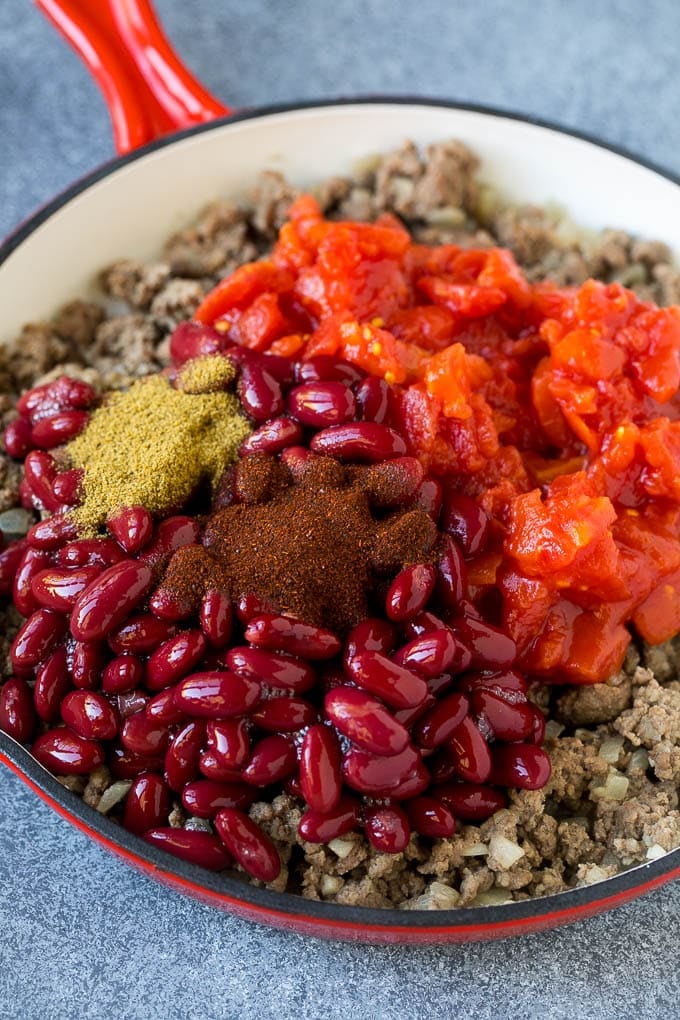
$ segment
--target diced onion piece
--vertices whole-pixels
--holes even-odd
[[[345,839],[338,837],[338,838],[331,840],[328,844],[329,849],[338,857],[342,859],[348,856],[353,849],[355,845],[354,841]]]
[[[454,889],[441,882],[433,881],[422,894],[406,901],[400,905],[400,909],[407,910],[434,910],[451,909],[457,907],[460,899],[460,894]]]
[[[590,799],[596,801],[622,801],[626,798],[629,786],[629,779],[617,771],[612,769],[608,774],[603,785],[591,788],[590,793]]]
[[[486,843],[478,842],[462,848],[462,856],[467,857],[485,856],[489,853],[489,849]]]
[[[497,906],[513,901],[507,890],[497,888],[493,888],[485,892],[480,893],[468,906]]]
[[[647,849],[646,858],[648,860],[656,860],[666,855],[667,851],[658,843],[655,843]]]
[[[626,771],[629,774],[638,771],[646,772],[649,767],[649,756],[647,750],[644,748],[637,748],[631,755]]]
[[[609,763],[614,765],[617,763],[624,746],[624,738],[621,736],[613,736],[604,740],[599,751],[599,756]]]
[[[489,858],[503,869],[508,870],[519,860],[525,855],[525,851],[515,842],[502,835],[494,835],[489,842]]]
[[[125,797],[132,785],[132,781],[125,780],[121,780],[115,782],[104,791],[96,807],[98,812],[105,815]]]

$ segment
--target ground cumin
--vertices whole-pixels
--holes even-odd
[[[110,394],[103,405],[94,412],[85,431],[67,446],[66,452],[71,464],[84,470],[83,502],[72,512],[84,534],[94,534],[113,512],[124,506],[143,505],[153,513],[162,513],[182,506],[204,480],[216,484],[227,466],[234,461],[239,445],[251,429],[234,394],[223,392],[185,392],[172,386],[165,376],[155,375],[135,382],[128,391]],[[215,379],[215,365],[201,366],[199,362],[211,359],[198,359],[192,368],[194,388],[202,372],[205,379]],[[224,380],[228,362],[221,358],[217,374]]]

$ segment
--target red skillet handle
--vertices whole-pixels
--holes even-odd
[[[99,84],[110,112],[117,152],[123,154],[165,134],[227,115],[231,112],[202,86],[179,59],[161,28],[149,0],[34,0],[77,51]]]

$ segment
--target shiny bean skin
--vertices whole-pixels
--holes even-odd
[[[192,674],[184,679],[176,686],[174,695],[175,705],[191,717],[204,718],[222,718],[242,715],[255,706],[260,699],[261,687],[259,683],[251,678],[224,671],[206,671]]]
[[[224,336],[212,327],[192,321],[187,320],[179,323],[175,328],[170,337],[170,357],[173,365],[180,367],[187,361],[205,355],[219,353],[228,345]]]
[[[205,778],[221,782],[230,783],[238,783],[242,781],[242,775],[240,770],[225,766],[216,752],[208,750],[201,753],[199,760],[199,771]]]
[[[303,839],[312,843],[327,843],[357,828],[359,823],[360,809],[359,801],[354,797],[345,793],[334,810],[327,813],[321,813],[308,808],[303,814],[298,827],[298,832]]]
[[[433,794],[450,806],[454,816],[464,821],[475,822],[483,821],[505,807],[507,803],[507,797],[502,791],[488,785],[463,782],[457,782],[434,786]]]
[[[82,593],[77,599],[71,615],[71,632],[78,641],[97,640],[105,637],[117,628],[140,602],[148,592],[152,584],[153,577],[151,569],[146,565],[137,561],[123,561],[107,569],[91,584]]]
[[[53,652],[37,669],[33,695],[36,711],[40,719],[46,722],[53,722],[59,717],[60,705],[63,699],[73,687],[69,672],[66,648],[62,645]]]
[[[174,636],[177,628],[168,621],[157,619],[154,615],[141,613],[130,617],[119,627],[108,635],[108,643],[111,649],[115,654],[119,655],[127,652],[140,655],[148,654],[152,652],[163,642]]]
[[[200,779],[186,785],[182,792],[182,803],[187,812],[193,816],[206,819],[214,819],[218,812],[225,808],[247,810],[257,797],[257,792],[253,787],[236,783],[223,783],[207,779]]]
[[[443,501],[443,489],[440,483],[434,478],[427,476],[421,482],[414,498],[413,506],[422,510],[430,516],[435,523],[438,523]]]
[[[537,706],[533,705],[531,707],[533,718],[532,732],[530,742],[540,746],[544,743],[546,730],[546,718]]]
[[[490,778],[492,767],[492,760],[489,746],[470,716],[465,716],[447,743],[447,751],[455,765],[457,774],[465,781],[480,784],[484,783]]]
[[[428,694],[427,686],[424,679],[409,670],[394,663],[385,656],[377,652],[358,652],[351,660],[348,666],[349,676],[361,687],[378,697],[392,707],[397,709],[414,708],[421,704]]]
[[[52,449],[69,442],[79,434],[85,428],[90,416],[86,411],[72,410],[65,410],[53,415],[42,419],[34,425],[31,434],[31,439],[34,445],[46,450]]]
[[[351,422],[326,428],[314,435],[309,448],[314,452],[335,458],[343,461],[375,463],[406,455],[407,449],[404,440],[396,431],[385,425],[372,422]]]
[[[287,409],[292,418],[304,426],[319,429],[342,424],[353,419],[356,412],[356,400],[351,390],[342,382],[326,381],[328,382],[306,382],[292,389],[287,395]]]
[[[16,460],[23,460],[30,451],[34,448],[31,436],[31,427],[30,422],[23,418],[17,418],[6,427],[3,438],[5,449],[9,456]]]
[[[397,627],[389,621],[382,618],[375,618],[367,617],[354,626],[350,631],[346,640],[344,652],[344,663],[346,667],[357,653],[366,651],[377,652],[388,655],[395,646],[397,639]]]
[[[445,536],[438,564],[437,598],[447,610],[455,610],[467,593],[467,572],[462,552],[456,542],[449,536]]]
[[[77,537],[77,525],[70,515],[57,512],[55,515],[40,521],[31,527],[27,534],[27,541],[31,547],[55,551]]]
[[[240,675],[258,679],[273,687],[299,693],[303,693],[314,687],[317,681],[316,671],[304,660],[289,654],[277,653],[247,646],[235,646],[226,653],[226,663],[232,671]]]
[[[232,769],[238,769],[246,763],[250,756],[250,730],[246,719],[209,720],[206,725],[207,748],[214,753],[216,757],[223,766]]]
[[[113,539],[77,539],[61,547],[56,554],[56,561],[58,566],[72,568],[94,566],[110,567],[126,558],[123,551]]]
[[[416,615],[423,610],[433,592],[437,576],[435,568],[429,564],[417,564],[404,569],[395,577],[390,586],[386,598],[386,608],[387,616],[393,621],[402,622]]]
[[[410,842],[411,828],[408,817],[403,809],[395,804],[389,806],[380,806],[366,810],[364,820],[364,831],[369,842],[380,852],[393,854],[402,852]]]
[[[362,371],[350,363],[329,355],[318,355],[297,363],[295,372],[298,383],[319,382],[328,382],[333,381],[342,382],[349,386],[356,383],[360,383],[364,378]]]
[[[137,689],[132,691],[119,693],[112,699],[115,703],[118,709],[121,719],[125,720],[132,716],[145,710],[150,699],[146,693],[140,689]],[[150,715],[149,719],[160,725],[160,721]]]
[[[50,730],[35,738],[31,748],[31,753],[38,762],[55,775],[88,775],[104,763],[105,757],[103,749],[98,742],[85,739],[65,727]]]
[[[274,651],[281,651],[313,660],[321,660],[331,658],[341,650],[341,642],[331,631],[286,617],[264,614],[250,620],[245,631],[245,639],[258,648]]]
[[[253,618],[272,613],[275,613],[272,604],[264,598],[254,593],[249,593],[239,597],[236,604],[236,615],[239,621],[242,625],[247,626]]]
[[[210,645],[215,648],[225,647],[231,639],[233,627],[233,608],[230,599],[224,593],[217,591],[207,592],[202,601],[199,613],[199,621],[201,629]]]
[[[302,441],[304,433],[300,424],[287,417],[277,417],[263,424],[246,438],[241,445],[239,451],[239,456],[246,456],[257,453],[276,455],[289,446],[297,445]]]
[[[491,522],[488,514],[471,498],[463,493],[450,491],[446,493],[440,520],[440,527],[453,537],[459,545],[466,557],[474,556],[484,551],[488,542]]]
[[[18,540],[13,542],[0,552],[0,597],[8,597],[12,592],[17,571],[27,549],[29,548],[25,540]]]
[[[452,736],[468,713],[469,709],[468,699],[457,691],[443,698],[439,699],[430,711],[418,721],[413,737],[421,748],[433,749],[446,743]]]
[[[472,666],[478,668],[496,669],[511,666],[514,662],[517,655],[516,645],[512,638],[502,631],[483,621],[474,618],[466,614],[453,619],[450,624],[456,636],[465,647],[469,649],[472,655]]]
[[[154,696],[146,703],[145,710],[147,717],[154,720],[164,726],[169,727],[184,722],[185,718],[183,712],[175,706],[173,695],[174,693],[172,688],[167,688]]]
[[[187,862],[217,872],[225,870],[231,866],[233,860],[222,843],[210,833],[202,831],[182,829],[171,827],[155,827],[142,834],[146,842]]]
[[[76,641],[73,645],[71,661],[71,670],[74,686],[80,689],[92,690],[99,686],[106,657],[106,647],[100,642],[80,642]]]
[[[523,700],[513,704],[491,691],[481,689],[474,692],[470,698],[475,716],[484,718],[497,738],[502,741],[515,742],[525,740],[532,736],[534,727],[534,715],[531,706]]]
[[[215,827],[220,838],[236,861],[253,877],[264,882],[273,882],[280,872],[281,864],[278,852],[272,841],[248,815],[235,809],[225,808],[219,811],[215,819]]]
[[[275,734],[263,738],[253,747],[249,762],[242,770],[242,776],[244,781],[255,786],[263,787],[282,780],[295,771],[297,767],[297,758],[295,747],[290,738]]]
[[[490,670],[467,673],[460,681],[460,689],[466,693],[471,694],[478,690],[489,690],[503,697],[508,697],[511,701],[526,700],[525,696],[529,686],[524,676],[516,671],[509,670]]]
[[[420,796],[407,801],[405,805],[405,810],[414,831],[423,836],[430,838],[449,838],[455,833],[456,823],[455,818],[451,810],[444,801],[433,796]]]
[[[42,451],[35,450],[28,453],[24,465],[25,479],[31,491],[45,509],[51,512],[59,511],[60,503],[53,491],[52,485],[57,473],[56,463],[51,455]]]
[[[110,694],[126,693],[135,689],[141,684],[144,678],[144,665],[138,657],[130,654],[123,654],[115,658],[104,667],[101,685],[104,692]]]
[[[180,793],[185,785],[199,777],[199,760],[206,733],[205,724],[201,721],[193,721],[184,725],[173,737],[165,756],[165,774],[168,784],[173,791]]]
[[[438,630],[446,629],[447,626],[441,618],[429,611],[422,611],[414,617],[406,621],[403,626],[403,630],[404,636],[410,640],[416,637]]]
[[[169,787],[161,777],[154,773],[145,773],[134,779],[131,787],[126,797],[123,816],[123,825],[127,830],[142,835],[145,831],[161,826],[167,822],[171,806],[171,793]]]
[[[71,507],[78,505],[82,498],[82,486],[84,474],[83,469],[71,469],[59,473],[55,476],[53,484],[53,491],[55,496],[61,504]]]
[[[41,606],[61,612],[71,612],[81,594],[102,573],[102,568],[98,566],[88,566],[71,570],[62,570],[55,568],[43,569],[34,576],[31,582],[31,590],[34,600]]]
[[[356,401],[361,419],[383,425],[387,420],[390,414],[392,402],[392,388],[384,381],[386,380],[371,376],[363,380],[356,389]]]
[[[109,749],[107,753],[107,764],[112,774],[116,779],[129,780],[147,772],[162,773],[164,766],[164,757],[150,757],[134,754],[117,741]]]
[[[198,521],[191,517],[184,515],[178,515],[161,520],[156,529],[153,538],[142,550],[139,554],[139,561],[153,568],[156,573],[160,572],[169,560],[173,552],[185,546],[197,543],[200,531]]]
[[[90,740],[111,740],[118,734],[119,722],[116,712],[104,696],[96,692],[76,690],[65,695],[61,702],[60,710],[62,719],[67,726],[81,737]]]
[[[316,709],[310,702],[298,697],[284,696],[275,696],[262,701],[258,707],[250,712],[249,717],[253,725],[267,732],[278,733],[294,733],[316,722],[318,714]]]
[[[121,509],[107,520],[107,526],[111,534],[128,554],[134,554],[144,547],[151,540],[153,533],[153,520],[148,510],[140,505]]]
[[[397,796],[396,792],[402,784],[415,779],[420,787],[413,795],[422,792],[429,785],[430,778],[418,752],[410,744],[401,754],[390,757],[377,756],[357,747],[352,747],[344,754],[342,766],[345,783],[358,792],[375,797],[388,797]]]
[[[33,426],[43,418],[50,416],[59,411],[68,410],[83,410],[92,406],[97,397],[96,389],[83,380],[72,378],[65,374],[52,381],[32,388],[20,397],[17,406],[19,414],[29,419]]]
[[[517,744],[498,745],[493,748],[493,769],[492,778],[494,783],[512,788],[533,790],[542,788],[551,776],[551,761],[545,750],[533,744]]]
[[[132,753],[149,757],[158,757],[166,753],[170,740],[170,730],[155,718],[150,718],[145,711],[137,711],[124,720],[120,733],[121,743]]]
[[[444,627],[440,630],[431,631],[414,638],[392,655],[392,660],[399,665],[418,673],[426,678],[435,677],[445,672],[456,673],[470,666],[471,654],[458,642],[449,628]]]
[[[207,646],[206,639],[200,630],[186,630],[171,638],[159,646],[148,659],[146,670],[146,686],[150,691],[155,692],[173,684],[188,674],[199,662],[205,653]]]
[[[375,754],[387,756],[398,754],[405,750],[409,742],[409,734],[405,727],[399,722],[379,700],[358,689],[340,687],[326,693],[324,704],[325,712],[338,731],[350,739],[357,746]]]
[[[67,627],[66,620],[62,615],[47,609],[39,609],[28,618],[19,631],[11,647],[10,658],[13,668],[20,671],[33,668],[43,661],[56,647],[64,638]]]
[[[299,778],[303,796],[309,808],[320,813],[329,813],[336,809],[340,801],[342,790],[341,750],[336,734],[330,727],[319,724],[310,726],[302,741]]]
[[[238,387],[239,398],[246,413],[255,423],[262,423],[281,414],[284,409],[284,401],[280,384],[265,368],[254,365],[245,365],[240,376]]]
[[[17,678],[9,678],[0,690],[0,729],[21,744],[27,743],[31,738],[35,724],[35,712],[32,692],[25,680]]]
[[[160,620],[170,622],[176,622],[184,620],[193,615],[194,608],[192,599],[188,599],[178,593],[171,590],[159,587],[152,594],[149,600],[149,608],[152,614]]]
[[[17,567],[12,588],[12,598],[15,606],[22,616],[28,617],[40,607],[40,603],[33,592],[33,580],[41,573],[51,566],[53,559],[53,555],[50,551],[26,547]]]

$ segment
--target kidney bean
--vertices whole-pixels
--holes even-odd
[[[22,461],[33,448],[31,434],[31,424],[24,418],[17,418],[6,427],[3,438],[5,449],[8,455],[14,459]]]
[[[220,838],[234,858],[249,874],[263,882],[273,882],[280,872],[281,864],[278,852],[272,841],[246,813],[230,808],[225,808],[219,811],[215,819],[215,827]]]
[[[461,549],[450,536],[444,536],[442,548],[438,563],[437,597],[444,607],[450,610],[457,608],[461,600],[465,597],[467,590],[467,573]]]
[[[162,587],[156,589],[149,598],[149,608],[152,614],[162,621],[175,622],[184,620],[193,615],[194,611],[193,598],[188,599],[179,593]]]
[[[126,719],[146,709],[149,699],[146,693],[138,689],[132,691],[120,693],[115,696],[115,701],[120,715],[122,719]],[[158,719],[154,719],[156,724],[160,724]],[[148,717],[152,719],[155,717]]]
[[[145,710],[147,717],[166,727],[171,727],[184,721],[184,715],[182,711],[175,706],[173,698],[173,688],[167,688],[148,700],[145,706]]]
[[[551,763],[550,758],[545,750],[533,744],[516,744],[498,745],[493,748],[493,764],[492,781],[496,784],[513,788],[533,790],[542,788],[551,776]]]
[[[435,523],[438,523],[443,501],[443,489],[441,484],[437,479],[427,476],[421,482],[415,494],[413,504],[414,507],[422,510],[430,516]]]
[[[359,747],[378,755],[387,756],[398,754],[405,750],[409,742],[409,734],[405,727],[399,722],[394,717],[382,703],[361,690],[341,687],[328,692],[324,700],[325,713],[339,731]]]
[[[372,507],[379,510],[389,510],[398,509],[411,504],[423,475],[423,468],[417,458],[405,456],[375,464],[364,465],[353,469],[352,474],[366,492]]]
[[[499,810],[505,808],[507,804],[507,797],[503,792],[488,785],[463,782],[458,782],[434,787],[433,793],[450,807],[455,816],[464,821],[477,822],[486,820]]]
[[[467,668],[471,660],[471,654],[458,642],[449,628],[445,626],[441,629],[425,632],[420,636],[413,639],[397,651],[392,657],[394,662],[427,678],[438,676],[447,671],[456,673]]]
[[[115,630],[139,603],[150,589],[153,580],[151,568],[144,563],[133,561],[124,561],[108,568],[84,590],[77,600],[71,615],[71,632],[77,640],[97,640],[105,637]]]
[[[171,789],[180,793],[184,786],[199,777],[199,760],[206,733],[205,724],[201,721],[192,721],[183,726],[172,739],[165,756],[165,773],[166,779]]]
[[[65,727],[51,729],[37,737],[32,744],[31,753],[40,764],[55,775],[88,775],[104,763],[105,757],[103,749],[98,742],[85,739]]]
[[[469,703],[467,697],[457,691],[438,701],[418,722],[414,732],[414,738],[420,747],[428,749],[433,749],[446,743],[453,735],[466,716],[469,710]]]
[[[188,630],[182,632],[160,645],[152,654],[147,662],[146,675],[146,685],[149,690],[155,692],[171,685],[187,675],[196,666],[203,656],[207,647],[205,638],[200,630]]]
[[[343,756],[342,769],[345,783],[355,790],[373,797],[397,797],[396,791],[403,784],[414,779],[425,785],[414,794],[422,792],[429,783],[430,777],[417,750],[410,745],[398,755],[387,757],[378,756],[358,747],[351,747]]]
[[[424,608],[433,592],[437,576],[435,568],[429,564],[416,564],[402,570],[394,579],[389,587],[386,599],[386,611],[389,618],[395,621],[401,622],[414,616]]]
[[[64,638],[67,627],[65,618],[61,615],[47,609],[39,609],[28,618],[19,631],[15,638],[10,650],[10,658],[13,668],[20,671],[33,668],[43,661],[56,647]]]
[[[247,810],[256,798],[258,792],[251,787],[242,784],[218,782],[214,780],[203,779],[187,784],[182,791],[182,803],[186,810],[193,816],[208,819],[214,819],[218,811],[227,808]]]
[[[139,776],[134,780],[125,800],[123,819],[123,825],[127,830],[140,835],[146,831],[161,826],[167,822],[171,806],[171,796],[170,789],[161,777],[154,773],[147,773]]]
[[[290,358],[258,351],[237,345],[233,345],[229,350],[228,355],[230,360],[239,366],[242,370],[248,367],[257,367],[265,370],[284,387],[292,385],[295,380],[294,362]]]
[[[62,719],[69,728],[85,739],[94,740],[111,740],[118,734],[119,722],[115,711],[107,699],[97,692],[77,690],[66,694],[61,702],[60,710]]]
[[[290,738],[275,734],[263,738],[253,747],[249,762],[242,770],[242,776],[244,781],[255,786],[266,786],[282,780],[297,769],[297,758],[295,747]]]
[[[207,747],[224,767],[232,769],[238,769],[246,763],[250,756],[250,730],[247,722],[244,718],[219,720],[209,720],[206,726]]]
[[[299,778],[299,775],[291,775],[284,781],[283,786],[284,791],[288,793],[291,796],[301,800],[303,799],[302,791]]]
[[[153,758],[162,756],[167,750],[170,740],[170,733],[167,727],[147,715],[145,711],[138,711],[125,719],[120,732],[120,738],[122,745],[135,754]]]
[[[236,606],[236,615],[240,623],[245,626],[255,617],[274,612],[272,604],[264,598],[254,593],[249,593],[239,597]]]
[[[389,806],[379,806],[365,810],[364,828],[367,839],[378,851],[392,854],[402,852],[410,842],[411,828],[408,817],[403,809],[394,803]]]
[[[53,568],[43,569],[33,576],[31,583],[31,592],[36,602],[41,606],[61,612],[70,612],[81,594],[102,572],[102,568],[98,566],[90,566],[67,570]]]
[[[292,733],[311,725],[317,721],[318,713],[314,706],[307,700],[292,696],[282,696],[280,697],[271,697],[261,702],[257,709],[250,712],[249,718],[255,726],[268,732]]]
[[[421,704],[428,694],[427,686],[423,678],[407,669],[394,663],[381,653],[369,651],[357,653],[348,664],[349,675],[361,687],[376,695],[390,706],[398,709],[413,708]]]
[[[76,410],[64,410],[49,417],[43,418],[34,425],[31,434],[31,439],[34,445],[47,450],[66,444],[83,431],[89,419],[89,412]]]
[[[480,689],[474,692],[471,697],[472,706],[476,716],[483,717],[497,738],[504,741],[513,742],[520,741],[528,738],[533,734],[534,717],[530,706],[524,700],[511,703],[492,691]]]
[[[12,597],[15,606],[22,616],[28,617],[41,606],[33,591],[32,586],[34,578],[51,565],[53,558],[52,553],[45,550],[36,549],[26,546],[17,567],[13,582]]]
[[[79,539],[62,546],[56,553],[57,566],[73,568],[95,566],[109,567],[125,559],[125,554],[118,544],[111,539]]]
[[[299,835],[308,842],[315,843],[327,843],[357,828],[360,814],[360,804],[356,798],[348,794],[343,794],[336,808],[332,812],[322,813],[308,808],[303,815],[298,826]]]
[[[228,767],[223,764],[219,756],[213,751],[208,750],[201,753],[199,760],[199,768],[200,772],[205,778],[221,782],[232,783],[238,783],[242,781],[242,775],[240,770]]]
[[[180,859],[208,870],[219,872],[231,867],[232,860],[222,843],[209,832],[168,827],[155,827],[142,834],[142,838],[148,843]]]
[[[102,674],[101,687],[104,692],[110,694],[120,694],[129,692],[139,687],[144,677],[144,665],[138,657],[128,654],[124,654],[110,661],[104,668]]]
[[[495,669],[499,667],[511,666],[515,660],[517,653],[516,644],[510,636],[497,628],[483,621],[473,618],[466,614],[456,617],[451,621],[450,625],[459,641],[472,653],[472,667]]]
[[[364,375],[362,371],[350,363],[330,355],[318,355],[311,358],[299,361],[295,365],[295,377],[298,383],[319,382],[343,382],[349,386],[362,381]]]
[[[407,453],[406,445],[400,434],[386,425],[372,422],[351,422],[326,428],[314,435],[309,448],[314,452],[344,461],[375,463],[403,456]]]
[[[176,634],[176,627],[165,620],[161,620],[150,614],[139,614],[130,617],[119,627],[109,634],[108,643],[113,652],[118,655],[128,652],[140,655],[149,654],[162,643]]]
[[[55,477],[53,483],[53,491],[55,496],[61,504],[71,507],[78,505],[81,501],[82,497],[82,489],[84,474],[83,469],[71,469],[58,473]]]
[[[371,376],[361,381],[356,390],[356,402],[358,407],[361,420],[382,424],[389,418],[393,403],[391,387],[382,379]]]
[[[319,458],[304,446],[291,446],[282,451],[280,458],[281,463],[285,465],[295,481],[300,482],[303,478],[310,464]]]
[[[284,400],[279,382],[264,368],[259,366],[246,364],[243,368],[238,385],[239,398],[246,413],[257,423],[262,423],[281,414],[284,409]]]
[[[63,375],[49,383],[34,387],[19,398],[17,409],[22,416],[29,418],[31,424],[35,424],[42,418],[63,410],[87,409],[96,401],[97,395],[95,389],[83,380],[73,378]]]
[[[432,778],[432,782],[436,784],[442,784],[458,778],[455,765],[447,752],[445,747],[444,747],[427,756],[427,766]]]
[[[289,653],[313,660],[321,660],[331,658],[341,650],[341,642],[331,631],[290,618],[271,614],[264,614],[250,619],[245,632],[245,639],[258,648]]]
[[[60,503],[53,491],[52,485],[57,474],[57,468],[53,457],[46,452],[35,450],[27,454],[24,464],[25,479],[31,491],[45,509],[52,512],[59,510]]]
[[[173,553],[178,549],[198,542],[200,532],[198,520],[182,514],[164,519],[158,524],[153,539],[142,550],[139,555],[139,561],[151,566],[157,576],[162,571]]]
[[[546,720],[543,714],[538,707],[534,705],[530,705],[533,717],[532,730],[530,742],[539,746],[543,744],[545,739],[546,725]]]
[[[272,652],[247,646],[235,646],[226,653],[226,661],[230,669],[239,674],[263,681],[270,686],[299,693],[303,693],[314,687],[317,681],[316,671],[304,660],[292,655]]]
[[[191,717],[206,718],[222,718],[242,715],[257,704],[261,695],[261,688],[259,683],[251,678],[224,671],[206,671],[192,674],[180,682],[175,688],[174,697],[175,705]]]
[[[56,550],[77,536],[77,527],[75,522],[69,514],[58,513],[53,516],[37,523],[30,528],[27,537],[28,543],[35,548],[51,550]]]
[[[131,506],[133,507],[122,508],[107,519],[107,526],[111,534],[128,554],[134,554],[144,547],[151,540],[153,533],[153,520],[151,514],[142,506]]]
[[[275,455],[279,453],[287,447],[298,444],[302,441],[304,433],[299,423],[287,417],[278,417],[266,422],[247,437],[242,443],[239,450],[239,455],[243,457],[257,453]]]
[[[394,712],[394,718],[406,728],[408,729],[432,707],[436,703],[436,699],[429,693],[420,705],[413,708],[396,710]]]
[[[105,646],[100,642],[80,642],[76,641],[73,645],[71,657],[71,672],[74,685],[79,689],[92,690],[99,686],[105,661]]]
[[[350,631],[346,639],[343,659],[345,667],[349,669],[349,662],[360,652],[370,651],[388,655],[394,647],[397,639],[397,629],[390,621],[380,618],[367,617],[354,626]]]
[[[308,729],[302,741],[299,771],[300,786],[304,800],[312,810],[325,814],[334,811],[339,804],[342,792],[342,761],[339,741],[334,731],[328,726],[317,724]]]
[[[489,778],[492,768],[492,758],[488,745],[477,726],[470,716],[465,716],[447,743],[447,751],[455,765],[457,773],[464,781],[480,784],[485,783]]]
[[[519,673],[513,670],[506,670],[496,671],[490,670],[481,672],[469,673],[459,681],[460,689],[471,695],[476,690],[490,690],[502,697],[510,697],[510,701],[525,700],[521,696],[526,694],[528,687],[526,679]]]
[[[19,483],[18,498],[19,496],[19,505],[23,508],[31,511],[39,508],[39,503],[35,498],[26,478],[24,476]]]
[[[420,796],[407,801],[405,805],[405,811],[414,830],[421,835],[430,838],[450,838],[455,833],[456,823],[455,818],[447,804],[433,796]]]
[[[470,497],[461,492],[446,491],[440,522],[441,528],[453,537],[458,543],[466,557],[473,556],[484,551],[488,542],[491,521],[489,516],[483,508]]]
[[[210,645],[215,648],[224,648],[231,639],[233,627],[233,609],[231,601],[225,593],[218,591],[210,591],[203,597],[199,612],[199,621],[201,629]]]
[[[0,729],[21,744],[28,743],[32,736],[35,724],[35,712],[32,692],[25,680],[17,678],[9,678],[0,690]]]
[[[0,597],[8,597],[12,592],[17,571],[26,551],[29,548],[25,540],[18,540],[11,543],[4,549],[0,553]]]
[[[107,764],[113,776],[117,779],[128,780],[147,772],[162,773],[164,766],[164,757],[149,757],[135,754],[127,749],[119,742],[115,742],[107,751]]]
[[[209,326],[191,321],[182,321],[175,328],[170,337],[169,351],[172,364],[178,368],[182,366],[185,362],[204,355],[220,353],[228,346],[228,342],[223,334]]]
[[[319,429],[342,424],[352,420],[356,412],[356,402],[352,391],[343,382],[333,381],[324,382],[306,382],[292,389],[287,395],[287,409],[292,418],[304,426]]]

